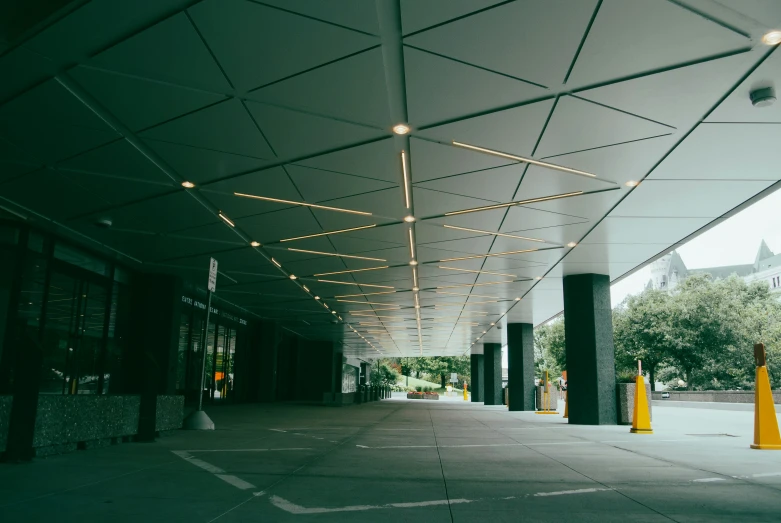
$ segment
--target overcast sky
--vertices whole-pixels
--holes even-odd
[[[774,253],[781,253],[781,191],[777,191],[687,243],[678,250],[688,269],[753,263],[758,249],[763,238]],[[618,305],[627,295],[641,292],[650,278],[650,269],[646,267],[629,277],[611,287],[612,306]]]

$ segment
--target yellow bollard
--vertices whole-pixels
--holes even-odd
[[[754,353],[756,365],[755,406],[754,443],[749,446],[753,449],[781,450],[781,441],[774,403],[767,370],[764,344],[759,343],[754,346]]]
[[[545,371],[545,376],[543,392],[543,409],[534,413],[537,414],[546,415],[555,414],[559,414],[555,409],[551,409],[551,401],[549,389],[550,389],[548,378],[548,370]]]
[[[468,383],[464,382],[463,397],[464,401],[467,401],[468,397],[467,388],[467,384]]]
[[[565,409],[563,419],[568,419],[568,391],[565,391]]]
[[[635,380],[636,385],[634,398],[633,419],[632,427],[630,430],[631,433],[642,434],[653,434],[651,427],[649,409],[646,394],[644,380],[642,374],[641,361],[638,359],[638,374]]]

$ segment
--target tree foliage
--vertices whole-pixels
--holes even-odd
[[[557,376],[561,374],[561,371],[566,370],[566,355],[565,346],[564,319],[560,318],[534,329],[535,369],[537,376],[542,376],[547,369],[551,376]]]
[[[470,359],[468,356],[444,357],[430,357],[404,358],[405,361],[404,366],[408,365],[411,370],[416,372],[418,376],[425,375],[431,376],[434,379],[439,379],[442,387],[445,387],[450,377],[450,373],[456,373],[462,378],[470,378]]]

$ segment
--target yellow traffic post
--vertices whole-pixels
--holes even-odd
[[[749,446],[753,449],[772,450],[781,450],[781,441],[773,397],[770,385],[766,363],[766,356],[764,344],[759,343],[754,345],[754,354],[756,365],[755,404],[754,443]]]
[[[568,419],[568,391],[565,391],[564,395],[565,403],[565,409],[563,417],[563,419]]]
[[[548,377],[548,370],[545,371],[545,376],[543,392],[543,409],[534,413],[537,414],[558,414],[558,412],[550,408],[551,401],[549,389],[550,387]]]
[[[643,375],[642,377],[641,361],[638,360],[638,374],[635,380],[635,389],[633,415],[633,424],[629,432],[639,434],[653,434],[651,427],[650,417]]]
[[[468,397],[467,388],[467,384],[468,383],[464,382],[463,397],[464,401],[467,401]]]

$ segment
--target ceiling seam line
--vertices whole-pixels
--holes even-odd
[[[591,17],[578,46],[564,78],[563,85],[566,85],[583,48],[601,7],[603,0],[598,0]]]
[[[462,60],[435,52],[421,48],[411,44],[403,44],[403,46],[447,60],[488,72],[521,82],[530,85],[541,88],[546,90],[550,90],[550,87],[512,75],[481,66]]]
[[[224,98],[215,101],[167,119],[139,129],[132,132],[139,134],[145,133],[149,131],[186,117],[190,116],[204,110],[209,109],[217,105],[231,101],[233,97],[229,95],[225,95],[217,94],[220,96],[224,96]],[[150,139],[167,143],[173,143],[179,145],[186,145],[184,144],[178,144],[175,142],[169,142],[165,140],[150,138]],[[216,151],[220,153],[225,151]]]
[[[597,150],[624,145],[671,136],[676,133],[667,133],[658,135],[621,142],[579,150],[543,157],[540,159],[545,160],[555,158]]]
[[[520,102],[489,109],[450,119],[436,122],[418,127],[417,131],[423,131],[443,126],[497,113],[530,105],[545,101],[552,100],[559,95],[556,93],[552,93],[539,97]],[[435,139],[430,139],[420,136],[415,137],[432,142],[441,143],[446,143]]]
[[[682,2],[678,0],[667,0],[671,3],[682,9],[694,14],[706,20],[743,37],[750,40],[751,36],[743,31],[723,21],[705,13],[698,9]]]
[[[567,95],[577,99],[589,103],[611,110],[653,123],[667,127],[674,130],[677,130],[677,127],[649,118],[627,111],[605,104],[585,98],[576,94],[571,94]]]
[[[450,19],[416,31],[411,32],[407,34],[402,34],[402,39],[404,39],[431,30],[451,23],[470,17],[495,8],[501,7],[507,4],[514,2],[516,0],[504,0],[506,1],[499,2],[493,5]]]
[[[232,90],[236,91],[236,88],[231,80],[209,44],[208,43],[190,14],[188,9],[184,9],[183,12],[204,46],[211,57],[221,72],[226,81]]]
[[[48,16],[44,20],[40,21],[32,27],[23,32],[16,38],[14,42],[8,42],[9,46],[0,55],[0,59],[4,57],[20,47],[25,49],[24,44],[36,37],[88,4],[91,0],[79,0],[65,5]]]
[[[266,3],[260,0],[247,0],[251,3],[287,13],[296,16],[308,19],[329,25],[353,32],[365,35],[365,36],[378,37],[378,35],[358,29],[333,22],[310,15],[290,10],[274,5]]]

